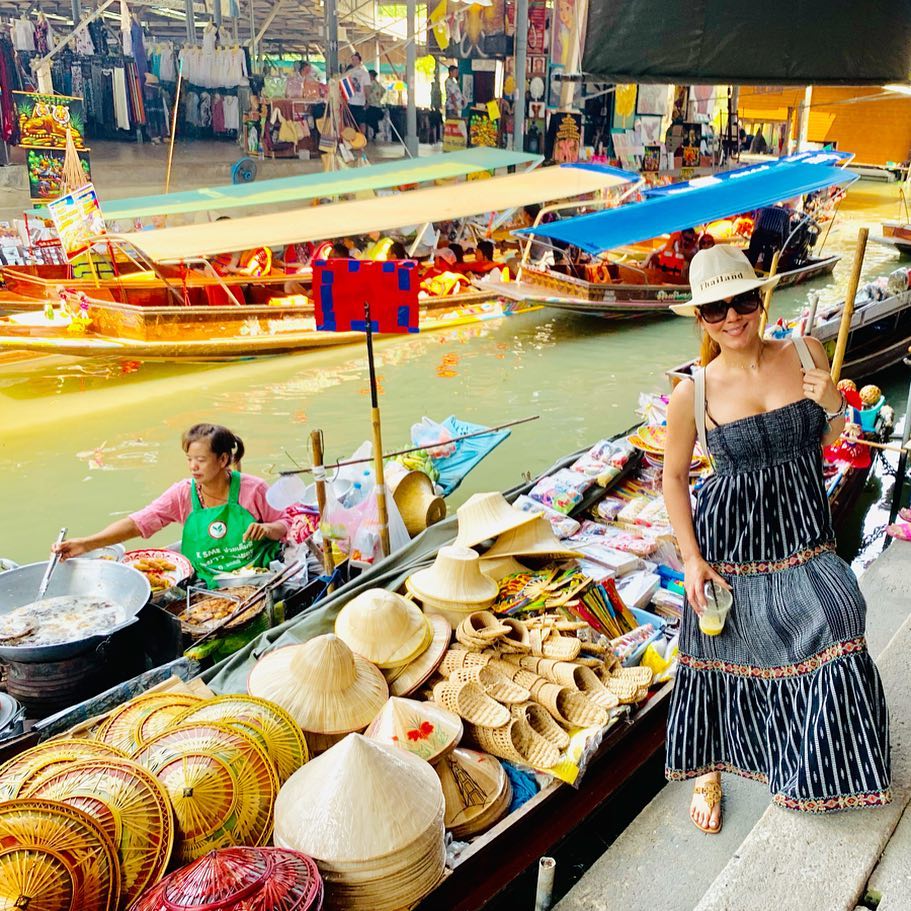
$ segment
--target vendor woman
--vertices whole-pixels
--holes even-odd
[[[208,584],[216,573],[236,570],[248,566],[263,567],[276,557],[289,527],[280,512],[269,506],[266,499],[267,483],[260,478],[240,473],[240,464],[245,451],[243,441],[226,427],[209,424],[196,424],[183,434],[182,443],[192,477],[175,483],[151,504],[91,536],[67,540],[54,547],[64,559],[78,556],[93,549],[139,537],[147,538],[174,522],[184,523],[180,552],[190,560],[200,578]]]

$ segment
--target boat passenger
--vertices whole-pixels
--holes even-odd
[[[184,523],[180,552],[189,559],[201,579],[209,584],[216,573],[232,571],[249,566],[264,567],[277,556],[289,528],[281,513],[270,506],[266,500],[267,482],[260,478],[241,473],[240,468],[245,449],[242,439],[224,426],[203,423],[192,426],[184,433],[181,441],[191,476],[173,485],[149,505],[89,536],[67,540],[55,546],[62,559],[79,556],[91,550],[139,537],[147,538],[173,523]]]
[[[343,242],[334,242],[328,254],[327,259],[348,259],[352,258],[349,248]]]
[[[406,250],[403,244],[399,241],[393,241],[387,252],[387,260],[405,260],[409,258]]]
[[[650,255],[645,264],[647,268],[657,268],[669,274],[682,277],[687,273],[689,263],[698,250],[698,245],[696,231],[690,227],[682,231],[672,233],[665,245]]]
[[[478,242],[475,251],[475,261],[479,263],[487,263],[494,262],[495,247],[492,241],[485,239]]]
[[[698,243],[698,250],[709,249],[715,245],[715,240],[712,234],[708,232],[704,232],[699,236]]]

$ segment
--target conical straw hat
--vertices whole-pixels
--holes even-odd
[[[457,511],[459,531],[456,540],[457,544],[467,547],[471,547],[482,542],[499,536],[508,531],[530,523],[537,515],[512,508],[500,492],[474,493]]]
[[[439,824],[438,838],[443,839],[442,814],[445,802],[439,780],[431,765],[402,750],[366,738],[358,734],[350,734],[339,743],[298,770],[280,790],[275,807],[275,845],[301,851],[317,860],[331,864],[353,864],[375,860],[401,851],[426,835]]]
[[[443,498],[436,495],[430,478],[424,471],[412,470],[403,475],[393,489],[393,498],[410,536],[414,537],[428,527],[441,521],[446,515],[446,505]]]
[[[499,582],[507,576],[522,573],[529,572],[528,568],[521,564],[511,556],[487,558],[486,556],[481,558],[479,563],[482,573],[495,581]]]
[[[507,776],[500,762],[491,755],[464,748],[457,748],[441,760],[435,767],[441,782],[446,803],[445,825],[456,838],[477,834],[498,820],[495,816],[488,816],[488,811],[497,804],[509,785]]]
[[[417,605],[397,594],[380,588],[374,588],[363,592],[346,604],[339,613],[335,623],[335,632],[354,652],[381,668],[391,668],[403,666],[421,654],[430,643],[432,636],[430,622]]]
[[[362,730],[375,716],[388,697],[388,688],[382,673],[370,662],[354,653],[341,639],[332,634],[325,634],[303,644],[282,647],[263,656],[249,674],[247,686],[249,694],[273,701],[290,713],[303,730],[324,734],[336,734]]]
[[[406,696],[418,689],[436,670],[444,658],[452,637],[452,628],[447,618],[438,614],[429,614],[428,618],[433,630],[433,636],[429,647],[413,661],[398,672],[389,684],[390,693],[395,696]]]
[[[448,545],[440,548],[432,566],[412,574],[405,583],[408,590],[422,601],[447,602],[451,605],[474,605],[474,610],[488,606],[498,594],[498,584],[481,572],[477,552],[469,548],[457,545]]]
[[[429,762],[434,762],[458,744],[463,732],[463,726],[459,716],[436,704],[397,697],[391,697],[363,734],[368,738],[397,747]]]
[[[529,556],[578,557],[580,553],[565,548],[555,535],[549,522],[542,515],[534,515],[529,523],[501,534],[486,553],[485,557]]]

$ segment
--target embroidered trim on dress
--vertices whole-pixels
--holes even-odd
[[[888,805],[894,799],[891,787],[880,791],[866,792],[843,795],[836,795],[826,798],[795,798],[779,792],[772,795],[773,802],[782,808],[803,812],[819,814]],[[768,784],[767,774],[743,769],[725,761],[705,765],[693,770],[680,770],[665,768],[665,778],[670,781],[681,781],[690,780],[712,772],[723,772],[737,775],[743,778]]]
[[[730,675],[771,680],[796,677],[815,672],[819,668],[832,661],[866,650],[865,638],[863,636],[833,644],[822,651],[798,663],[771,667],[765,667],[737,664],[719,659],[704,659],[681,653],[678,660],[683,665],[698,671],[720,671]]]
[[[835,542],[828,542],[798,552],[784,559],[776,561],[755,561],[746,563],[714,562],[710,561],[710,565],[719,573],[727,575],[751,575],[777,573],[803,564],[826,552],[835,552]]]

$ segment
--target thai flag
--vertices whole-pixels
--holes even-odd
[[[350,78],[345,77],[340,80],[340,88],[345,100],[350,102],[355,93],[355,86]]]

